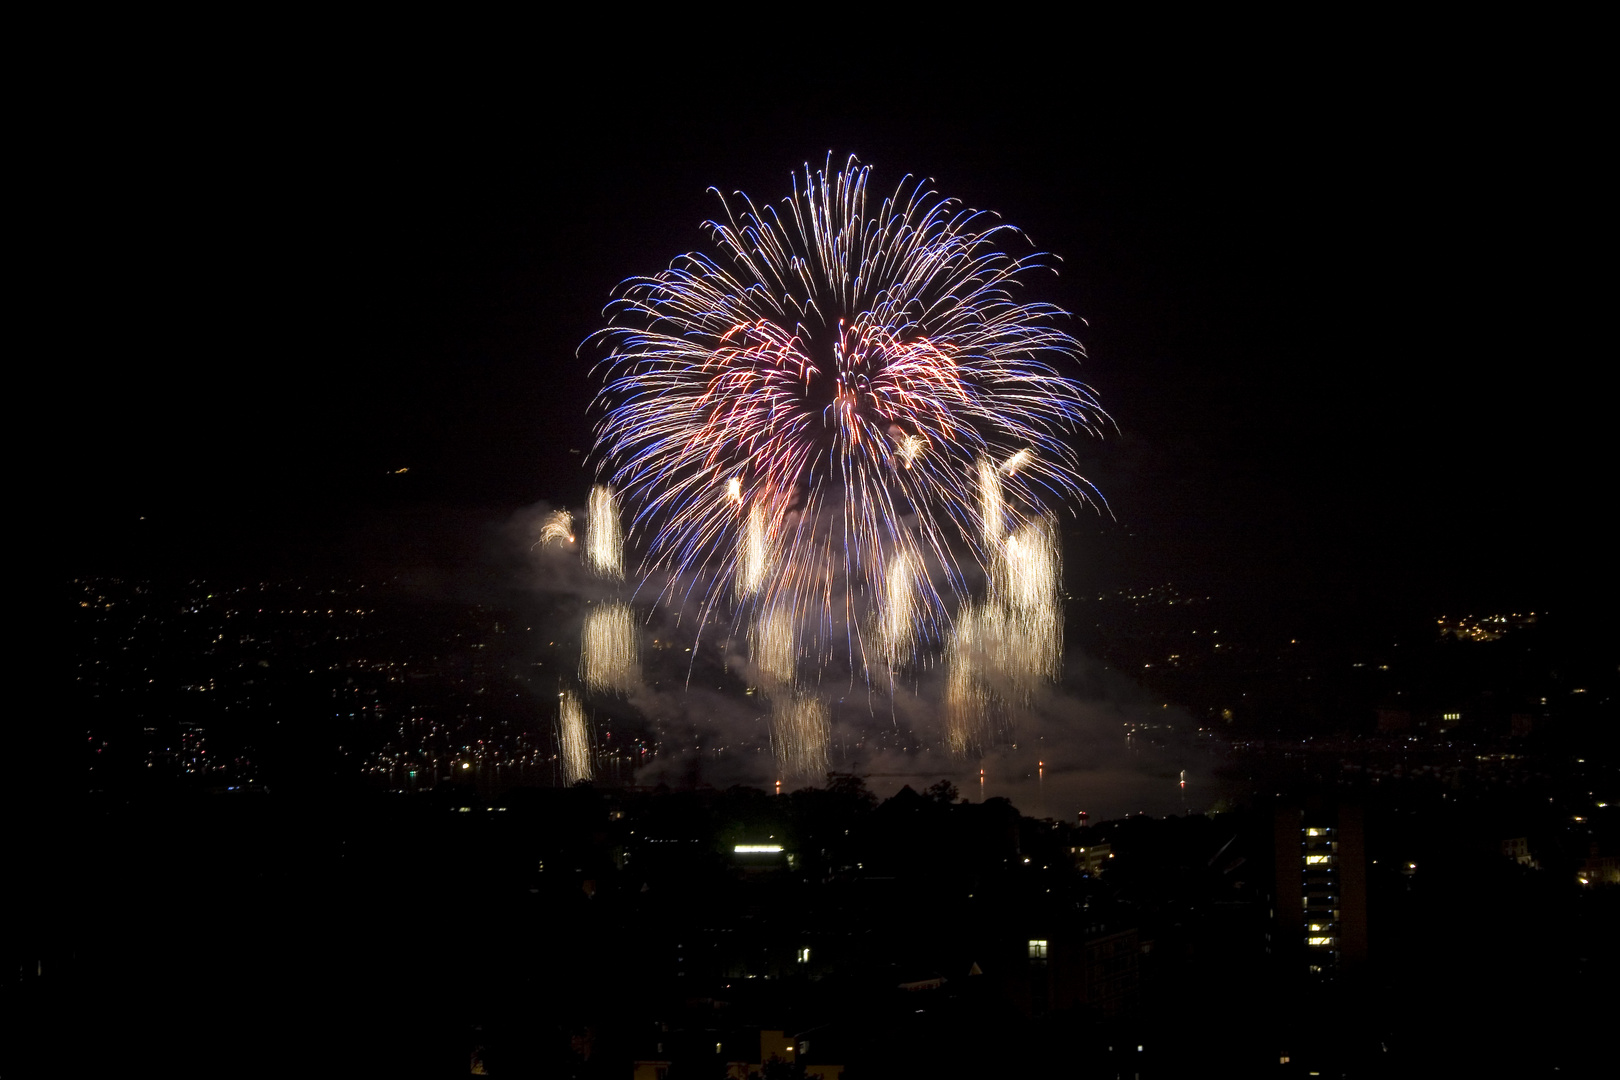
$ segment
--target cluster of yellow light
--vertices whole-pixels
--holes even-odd
[[[590,692],[628,692],[639,678],[637,635],[633,614],[628,605],[616,601],[598,605],[587,614],[583,627],[579,675],[584,684]]]
[[[923,436],[916,434],[906,434],[900,438],[896,449],[896,453],[906,469],[910,469],[926,447],[927,443]]]
[[[1480,617],[1470,616],[1456,618],[1444,616],[1437,619],[1441,636],[1451,635],[1460,640],[1480,642],[1497,640],[1511,630],[1537,623],[1537,612],[1522,613],[1515,612],[1510,614],[1497,614]]]
[[[623,555],[623,538],[618,515],[617,500],[611,489],[597,484],[590,492],[587,511],[586,556],[590,568],[600,576],[621,580],[624,576]]]
[[[587,721],[582,703],[577,695],[571,691],[564,691],[560,696],[558,731],[564,778],[568,784],[592,778],[591,746]]]

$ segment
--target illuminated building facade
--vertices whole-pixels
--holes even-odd
[[[1136,927],[1118,929],[1103,924],[1058,926],[1049,936],[1004,942],[984,969],[1001,982],[1008,997],[1019,1010],[1034,1017],[1086,1007],[1105,1017],[1132,1015],[1140,1005],[1140,959],[1143,945]]]
[[[1275,875],[1272,952],[1290,964],[1297,962],[1312,976],[1331,977],[1358,969],[1365,960],[1367,947],[1366,914],[1366,860],[1362,815],[1359,806],[1280,807],[1275,818]]]
[[[1111,844],[1104,842],[1081,846],[1076,846],[1069,848],[1077,869],[1087,877],[1096,877],[1105,869],[1114,856]]]

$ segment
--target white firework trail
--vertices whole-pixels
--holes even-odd
[[[624,575],[623,538],[616,497],[611,489],[604,485],[595,485],[589,495],[586,532],[586,558],[591,569],[600,576],[622,581]]]
[[[999,549],[1004,532],[1005,507],[999,470],[993,463],[981,460],[978,465],[981,532],[984,548],[987,553],[993,553]]]
[[[1008,457],[1001,465],[1001,471],[1004,475],[1012,476],[1022,467],[1034,461],[1034,452],[1028,448],[1023,448]]]
[[[914,559],[909,553],[902,551],[891,558],[884,582],[885,586],[880,611],[880,646],[884,658],[892,669],[911,659],[915,637],[916,616],[914,610],[917,586]]]
[[[736,563],[736,591],[739,601],[758,594],[764,585],[772,563],[769,534],[764,504],[755,501],[748,509],[744,528],[737,539],[739,548]]]
[[[1059,602],[1061,583],[1061,563],[1055,518],[1045,515],[1030,522],[1008,537],[1000,552],[992,575],[994,599],[1002,609],[1005,626],[999,665],[1026,693],[1033,678],[1055,679],[1060,673],[1063,628]]]
[[[993,588],[995,597],[1015,610],[1023,612],[1054,604],[1061,584],[1061,557],[1057,546],[1056,523],[1049,517],[1043,517],[1027,524],[1007,538],[994,567]]]
[[[639,680],[638,636],[633,613],[627,604],[614,601],[597,605],[587,614],[582,631],[580,679],[591,693],[628,693]]]

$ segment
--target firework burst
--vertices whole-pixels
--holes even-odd
[[[1067,375],[1083,352],[1055,306],[1022,301],[1016,288],[1047,262],[1040,254],[1012,257],[1001,246],[1019,239],[1015,229],[906,180],[888,199],[868,199],[868,169],[851,160],[843,170],[806,171],[791,198],[762,210],[742,195],[706,226],[716,251],[683,255],[661,274],[629,280],[612,306],[597,440],[601,466],[630,505],[646,548],[647,567],[708,580],[707,596],[729,577],[753,603],[815,598],[827,626],[857,627],[842,608],[887,595],[884,580],[897,557],[943,570],[944,587],[919,572],[912,614],[919,635],[949,624],[942,590],[963,594],[962,558],[990,570],[1003,536],[1055,500],[1091,500],[1068,439],[1107,422],[1090,389]],[[764,581],[761,550],[780,552],[776,573]]]
[[[946,743],[959,754],[983,751],[1003,707],[1057,672],[1063,642],[1055,506],[1100,501],[1080,473],[1072,439],[1110,424],[1091,390],[1073,376],[1083,352],[1062,309],[1023,298],[1023,286],[1050,263],[1042,253],[1008,254],[1024,241],[1017,229],[904,179],[889,197],[868,197],[869,170],[853,160],[837,170],[827,167],[795,179],[792,196],[763,208],[738,193],[706,227],[712,247],[680,256],[663,272],[626,281],[609,307],[609,324],[593,338],[605,346],[594,455],[600,475],[626,503],[630,538],[643,554],[642,572],[670,600],[701,599],[700,631],[731,597],[734,627],[745,626],[754,671],[771,703],[772,740],[783,772],[810,775],[827,763],[828,705],[805,690],[840,655],[853,671],[896,673],[945,648]],[[587,515],[586,558],[599,575],[623,577],[617,509],[608,487],[596,489]],[[975,577],[987,583],[983,600],[971,600]],[[612,520],[612,543],[596,546]]]

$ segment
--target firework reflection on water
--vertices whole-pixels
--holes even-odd
[[[829,765],[830,712],[826,703],[812,696],[795,694],[775,704],[770,715],[771,742],[778,768],[782,776],[794,780],[814,779],[825,775]]]
[[[791,610],[773,606],[761,612],[750,634],[750,653],[766,694],[775,697],[791,692],[795,684],[797,664],[798,636],[796,621]]]
[[[945,705],[945,742],[950,753],[959,758],[981,756],[989,744],[992,731],[991,715],[992,699],[986,684],[980,610],[967,604],[959,614],[947,653]]]
[[[592,750],[589,726],[581,699],[569,689],[560,695],[558,726],[558,738],[564,781],[569,784],[592,779]]]

